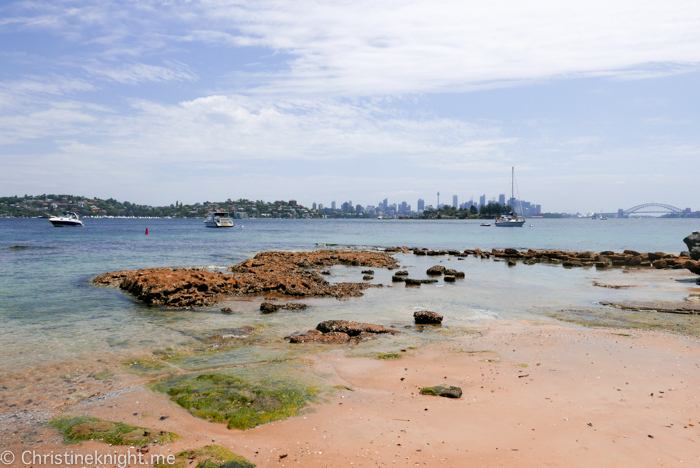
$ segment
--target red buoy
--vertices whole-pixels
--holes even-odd
[[[148,227],[147,229],[146,227],[145,235],[149,235]]]

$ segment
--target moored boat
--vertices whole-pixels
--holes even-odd
[[[500,216],[501,217],[495,219],[495,225],[498,227],[521,227],[525,224],[525,219],[521,216],[518,215],[515,211],[515,207],[512,207],[515,212],[505,213]],[[511,200],[514,200],[514,168],[512,168],[511,196]],[[521,210],[522,213],[522,207]]]
[[[234,222],[230,217],[228,212],[211,212],[205,220],[205,226],[215,228],[234,227]]]
[[[83,224],[76,213],[72,212],[67,212],[62,216],[53,216],[48,219],[54,227],[83,227]]]

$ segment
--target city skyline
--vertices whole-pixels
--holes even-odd
[[[691,207],[700,161],[700,95],[697,91],[700,67],[700,4],[689,0],[610,2],[599,0],[565,2],[500,0],[480,5],[454,0],[410,0],[398,3],[262,1],[243,6],[238,2],[152,2],[149,8],[113,0],[60,2],[11,0],[0,6],[0,49],[4,64],[0,85],[0,196],[30,193],[82,193],[105,198],[132,199],[155,205],[234,197],[269,200],[295,198],[307,205],[329,196],[367,206],[379,200],[425,200],[434,206],[438,186],[446,204],[455,193],[461,202],[485,194],[510,194],[511,167],[515,166],[520,198],[540,201],[551,212],[613,211],[649,202]]]

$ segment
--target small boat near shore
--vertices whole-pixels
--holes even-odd
[[[228,212],[211,212],[204,222],[206,227],[219,228],[234,227],[234,222],[230,217]]]
[[[67,212],[62,216],[53,216],[48,219],[54,227],[82,227],[84,226],[82,222],[79,218],[77,214],[73,212]]]
[[[480,226],[484,227],[488,227],[492,225],[489,223],[481,223]]]

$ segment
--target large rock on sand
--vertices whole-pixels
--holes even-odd
[[[462,388],[455,386],[450,386],[448,387],[441,385],[433,387],[426,387],[421,389],[420,392],[421,395],[426,395],[439,396],[449,398],[460,398],[462,395]]]
[[[694,232],[682,240],[687,245],[690,256],[692,260],[700,260],[700,231],[692,231]]]

